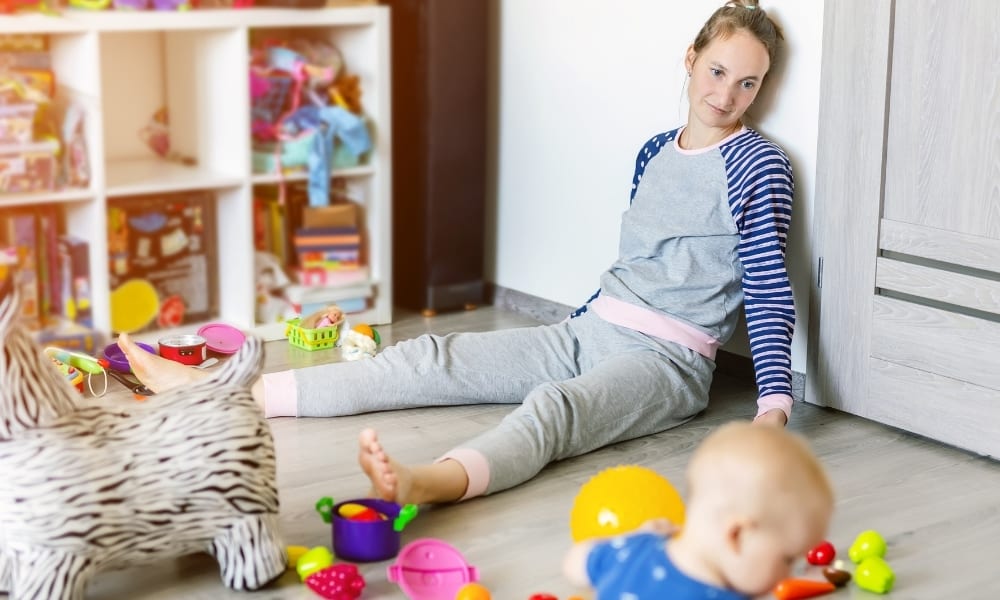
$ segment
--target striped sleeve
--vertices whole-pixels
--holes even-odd
[[[779,147],[751,131],[749,136],[741,136],[721,150],[726,161],[729,195],[728,202],[740,236],[738,251],[744,270],[742,285],[750,345],[758,389],[758,415],[773,408],[781,408],[788,416],[792,405],[791,373],[791,343],[795,320],[795,312],[792,290],[785,264],[785,257],[793,194],[793,176],[788,158]]]

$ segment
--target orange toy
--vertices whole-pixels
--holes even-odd
[[[491,593],[486,587],[478,583],[468,583],[460,588],[454,600],[491,600]]]
[[[777,600],[802,600],[827,594],[836,590],[836,586],[828,581],[821,581],[802,579],[786,579],[778,583],[773,593]]]

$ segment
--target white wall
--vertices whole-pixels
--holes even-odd
[[[717,0],[662,1],[658,0],[494,0],[495,25],[492,63],[491,153],[486,277],[501,286],[573,306],[583,303],[597,287],[599,274],[616,258],[619,219],[627,204],[636,153],[649,136],[683,124],[687,114],[682,55],[705,20],[722,3]],[[788,258],[799,316],[793,351],[793,370],[805,372],[811,221],[817,140],[823,0],[765,0],[763,7],[785,28],[788,56],[771,74],[756,103],[755,127],[782,146],[792,159],[796,180],[796,201]],[[725,349],[749,356],[743,328]]]

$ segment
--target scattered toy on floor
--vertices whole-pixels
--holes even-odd
[[[809,563],[816,566],[822,566],[829,565],[834,559],[836,555],[836,550],[832,543],[828,541],[823,541],[807,553],[806,558]]]
[[[678,526],[683,525],[685,517],[685,508],[681,496],[668,480],[651,469],[634,465],[623,465],[602,470],[583,485],[575,498],[570,517],[570,524],[573,541],[580,541],[597,537],[605,537],[629,532],[654,519],[663,518]]]
[[[828,581],[823,581],[795,578],[789,578],[778,583],[773,592],[774,597],[778,600],[804,600],[824,595],[832,592],[836,590],[836,586]]]
[[[0,422],[0,566],[0,590],[15,598],[82,599],[89,579],[98,572],[209,550],[218,562],[224,585],[235,590],[259,589],[286,571],[287,557],[279,534],[275,454],[270,430],[248,387],[260,374],[263,356],[262,341],[250,337],[231,361],[204,380],[159,394],[156,402],[109,406],[83,401],[34,340],[21,322],[16,296],[0,296]]]

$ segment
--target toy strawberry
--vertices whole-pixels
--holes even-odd
[[[342,563],[327,567],[308,576],[305,580],[305,584],[315,593],[328,600],[353,600],[359,597],[366,584],[364,578],[358,571],[357,567],[352,564]]]

